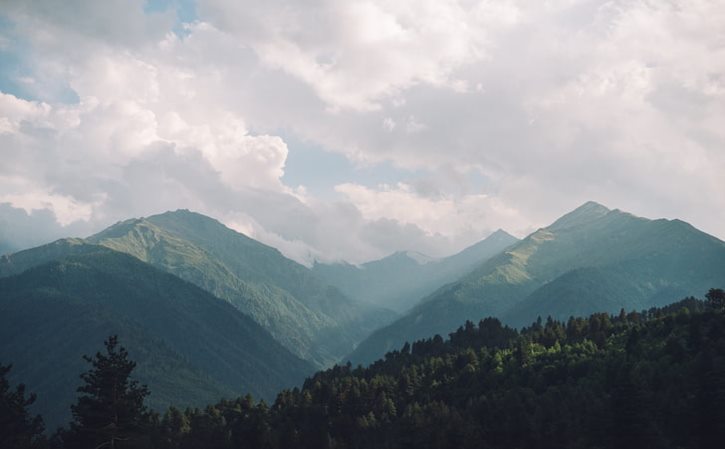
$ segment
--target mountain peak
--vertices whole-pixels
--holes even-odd
[[[427,255],[423,254],[419,252],[407,250],[403,250],[401,251],[397,251],[390,255],[380,260],[381,261],[394,261],[413,262],[419,265],[424,265],[431,262],[434,262],[436,259]]]
[[[149,217],[150,218],[167,218],[193,220],[198,220],[219,221],[210,217],[188,209],[179,209],[171,211],[171,210]]]
[[[500,228],[499,228],[483,240],[497,240],[501,239],[512,240],[518,240],[518,239],[506,231]]]
[[[423,265],[435,261],[436,259],[432,257],[419,252],[413,251],[405,251],[404,254],[410,259],[421,265]]]
[[[588,201],[583,204],[574,210],[572,213],[599,213],[603,214],[608,213],[610,209],[603,205],[597,202],[593,201]]]
[[[547,228],[551,230],[558,230],[589,223],[603,217],[611,212],[611,210],[601,204],[594,201],[588,201],[577,208],[561,217]]]

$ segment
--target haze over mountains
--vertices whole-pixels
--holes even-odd
[[[391,321],[396,316],[390,311],[352,300],[320,280],[307,268],[285,257],[277,250],[228,228],[216,220],[187,210],[178,210],[141,219],[132,219],[116,224],[86,240],[128,254],[189,281],[226,300],[259,323],[292,352],[322,367],[338,361],[372,331]]]
[[[458,281],[441,288],[394,323],[377,331],[359,346],[349,357],[353,363],[370,363],[403,343],[437,334],[446,335],[467,320],[478,320],[487,316],[497,316],[510,324],[519,326],[535,320],[538,316],[565,319],[572,315],[583,315],[599,311],[616,312],[622,308],[634,310],[666,304],[689,295],[700,295],[712,286],[725,285],[725,242],[702,232],[679,220],[648,220],[589,201],[544,229],[540,229],[498,255],[490,259]]]
[[[405,312],[422,298],[444,284],[455,281],[472,270],[476,266],[519,240],[502,230],[498,230],[483,240],[454,255],[440,259],[434,259],[419,253],[408,251],[397,252],[381,260],[373,261],[357,266],[345,263],[327,264],[317,263],[312,267],[313,272],[330,284],[336,286],[349,297],[390,308],[400,312]]]
[[[465,322],[495,316],[516,327],[548,315],[560,319],[602,311],[636,310],[665,304],[725,284],[725,243],[678,220],[649,220],[589,202],[520,241],[501,230],[456,255],[436,260],[410,250],[358,266],[346,264],[316,264],[312,270],[286,258],[277,250],[230,229],[214,219],[184,210],[124,221],[86,239],[65,239],[0,258],[0,362],[15,364],[12,374],[39,394],[38,408],[54,426],[66,418],[80,372],[85,368],[80,355],[94,353],[109,333],[117,333],[139,363],[138,378],[153,388],[152,407],[202,405],[223,397],[247,393],[270,400],[279,389],[296,385],[315,369],[348,359],[356,363],[368,363],[409,341],[449,333]]]
[[[156,408],[198,405],[247,392],[270,401],[281,388],[297,385],[316,368],[338,361],[374,329],[391,320],[395,313],[350,300],[334,288],[323,283],[305,267],[282,256],[278,251],[236,232],[210,218],[187,211],[175,211],[147,218],[123,221],[87,239],[65,239],[0,258],[0,324],[3,333],[0,345],[0,360],[14,362],[13,374],[42,396],[37,405],[49,424],[56,425],[66,421],[80,373],[86,368],[80,355],[93,353],[111,332],[119,335],[139,363],[138,376],[156,392],[149,403]],[[57,373],[49,383],[48,372]]]

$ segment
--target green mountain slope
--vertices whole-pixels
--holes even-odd
[[[629,309],[662,305],[684,296],[697,294],[712,286],[725,285],[725,243],[678,220],[648,220],[590,202],[564,216],[548,227],[538,230],[503,253],[492,258],[458,281],[435,292],[399,320],[373,334],[350,355],[352,362],[366,363],[376,359],[390,349],[400,347],[404,342],[439,333],[445,334],[467,319],[475,320],[488,315],[497,316],[514,325],[523,325],[540,315],[564,318],[577,313],[614,312],[623,307]]]
[[[230,229],[214,219],[185,210],[179,210],[141,219],[128,220],[117,224],[87,239],[91,242],[124,252],[193,283],[223,299],[250,316],[293,353],[322,367],[337,361],[374,330],[392,321],[394,314],[390,311],[353,301],[320,280],[307,268],[285,257],[277,250]]]
[[[171,424],[181,420],[169,412],[162,422],[160,441],[173,443],[165,447],[182,449],[194,447],[292,449],[324,448],[357,449],[376,448],[459,449],[560,448],[691,448],[714,449],[722,447],[725,436],[725,315],[722,300],[705,303],[691,297],[667,307],[614,315],[599,314],[562,321],[548,320],[517,331],[492,318],[466,323],[445,339],[439,336],[420,340],[390,353],[369,367],[338,366],[316,374],[299,389],[280,392],[273,408],[243,398],[222,401],[203,410],[190,410],[184,414],[189,426],[178,432]]]
[[[79,381],[78,375],[87,368],[80,355],[95,353],[109,334],[116,334],[139,362],[138,377],[155,391],[150,404],[157,407],[199,405],[227,394],[249,392],[258,397],[271,398],[280,388],[297,384],[314,369],[311,365],[290,353],[255,322],[224,301],[193,285],[127,255],[101,247],[71,241],[65,243],[77,254],[36,266],[17,275],[0,278],[0,360],[14,365],[12,374],[38,394],[38,408],[53,426],[67,418]],[[11,266],[10,260],[29,257],[27,252],[8,258],[0,265]],[[53,249],[63,247],[62,242],[56,242]]]
[[[51,243],[27,250],[0,256],[0,277],[4,277],[19,274],[30,268],[73,255],[81,255],[99,252],[99,247],[87,244],[83,239],[67,238],[55,241]]]
[[[516,238],[502,230],[498,230],[485,239],[452,256],[441,259],[431,259],[417,253],[399,252],[380,260],[370,262],[357,266],[344,263],[328,264],[316,263],[313,267],[313,272],[332,285],[337,287],[350,297],[403,312],[407,311],[421,299],[445,284],[455,281],[472,270],[477,266],[517,242]]]

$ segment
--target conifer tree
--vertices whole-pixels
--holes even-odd
[[[80,376],[85,384],[78,388],[78,392],[82,394],[75,405],[71,406],[73,420],[70,425],[70,429],[63,437],[66,447],[73,448],[99,449],[134,448],[143,446],[144,434],[150,424],[150,414],[144,405],[144,399],[150,393],[145,386],[140,386],[137,381],[130,380],[130,376],[136,365],[129,357],[125,348],[119,346],[117,336],[111,336],[105,342],[106,354],[98,353],[93,357],[83,356],[93,367]]]
[[[33,417],[27,409],[35,400],[35,395],[25,396],[25,386],[21,384],[12,389],[6,376],[12,367],[0,365],[0,448],[7,449],[15,449],[38,448],[45,446],[46,441],[43,435],[43,422],[40,416]]]
[[[711,288],[706,295],[708,304],[715,310],[725,310],[725,290],[717,288]]]

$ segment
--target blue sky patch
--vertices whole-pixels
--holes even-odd
[[[282,180],[285,184],[294,187],[301,185],[305,186],[310,193],[316,196],[327,197],[335,196],[334,186],[343,183],[353,183],[373,187],[380,184],[395,184],[407,178],[415,176],[421,173],[396,168],[389,162],[380,163],[373,166],[358,166],[341,154],[328,151],[311,142],[301,140],[288,132],[281,131],[273,133],[283,138],[287,145],[289,150],[285,168],[285,173]]]
[[[176,34],[182,37],[188,35],[188,31],[183,28],[183,24],[193,22],[197,20],[198,16],[196,8],[196,4],[194,0],[147,0],[143,10],[148,14],[153,13],[165,12],[170,9],[174,9],[176,13],[177,19],[174,25],[173,30]]]
[[[65,81],[61,82],[55,81],[49,83],[47,79],[41,80],[37,79],[36,71],[31,57],[32,51],[29,43],[19,37],[15,29],[15,24],[0,15],[0,91],[28,101],[45,101],[71,104],[79,102],[79,97]]]

